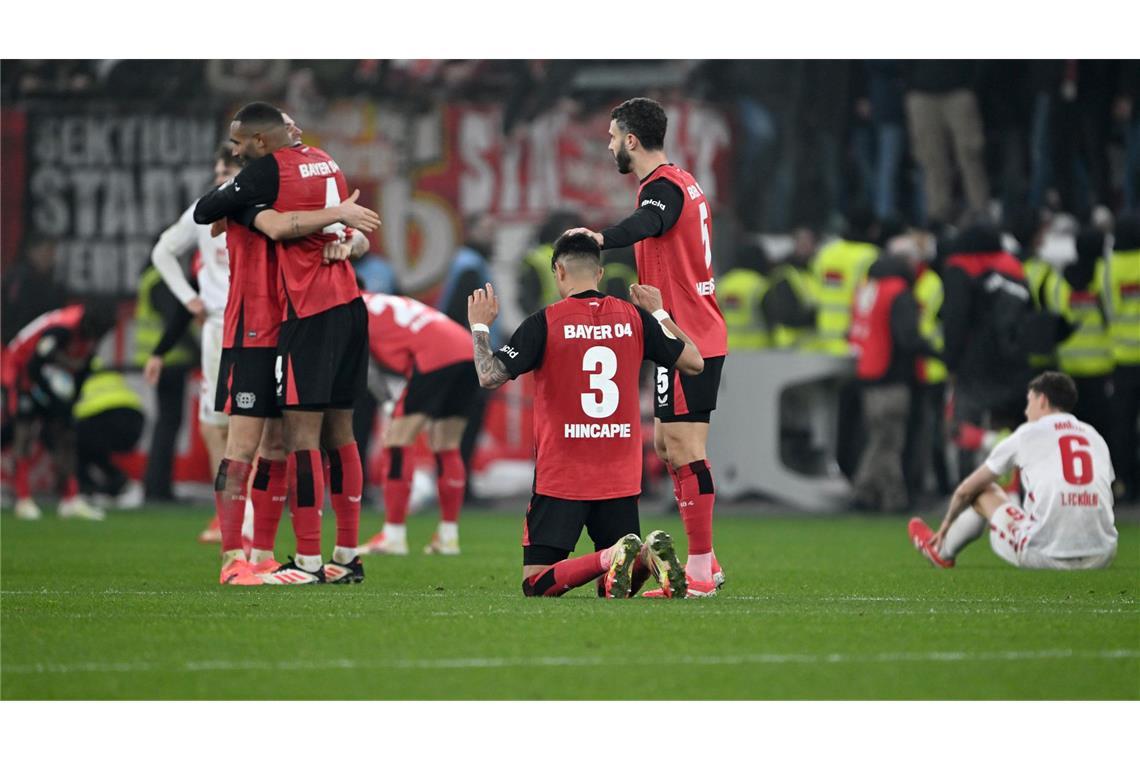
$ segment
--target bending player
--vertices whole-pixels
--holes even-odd
[[[459,555],[458,519],[464,497],[466,472],[459,449],[469,412],[480,385],[474,368],[471,337],[467,331],[444,314],[408,297],[365,293],[364,297],[369,315],[369,344],[372,356],[385,370],[403,375],[407,381],[392,418],[384,431],[383,470],[385,521],[382,531],[360,548],[360,553],[407,555],[406,518],[412,485],[411,448],[420,432],[427,427],[429,443],[437,462],[437,485],[441,520],[424,553]]]
[[[599,233],[579,228],[571,231],[588,233],[603,250],[634,246],[639,282],[660,290],[666,312],[686,324],[704,360],[705,371],[693,377],[661,365],[657,367],[654,441],[656,450],[672,475],[676,499],[688,539],[689,551],[686,567],[691,592],[712,595],[725,581],[713,550],[712,518],[715,490],[706,450],[711,412],[715,409],[721,374],[727,350],[727,329],[715,296],[711,247],[711,213],[704,192],[693,176],[670,162],[663,148],[668,118],[659,103],[646,98],[635,98],[618,105],[611,113],[609,149],[621,174],[635,173],[639,181],[635,212],[616,225]]]
[[[603,272],[598,244],[585,234],[564,234],[554,244],[551,264],[562,299],[525,319],[507,344],[492,354],[488,329],[498,314],[498,301],[490,284],[469,296],[468,307],[476,367],[482,387],[494,389],[526,372],[535,372],[534,418],[536,449],[534,490],[523,526],[523,593],[528,596],[559,596],[604,574],[605,596],[630,597],[653,571],[668,596],[685,597],[686,579],[668,534],[655,530],[641,546],[638,512],[642,466],[638,380],[641,363],[645,358],[692,376],[705,366],[695,345],[661,308],[660,294],[653,287],[633,285],[630,294],[637,306],[597,291]],[[594,543],[594,553],[569,559],[584,526]]]
[[[911,519],[908,530],[912,543],[935,567],[952,568],[960,551],[989,528],[990,545],[998,556],[1016,567],[1043,569],[1088,569],[1108,567],[1115,555],[1118,535],[1114,525],[1112,485],[1114,474],[1107,444],[1094,428],[1070,414],[1078,399],[1074,380],[1060,372],[1045,372],[1029,382],[1025,414],[1028,421],[993,449],[986,461],[956,489],[940,529],[935,533],[919,518]],[[1019,507],[994,481],[1018,466],[1026,496],[1024,507]]]

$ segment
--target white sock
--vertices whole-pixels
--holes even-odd
[[[236,549],[222,553],[222,562],[223,566],[236,559],[245,559],[245,555],[243,549]]]
[[[353,561],[357,555],[357,551],[355,547],[347,548],[349,547],[335,546],[332,557],[333,561],[342,564],[347,564]]]
[[[406,542],[406,524],[395,525],[385,522],[382,531],[388,541],[402,542]]]
[[[297,554],[294,559],[295,564],[300,568],[308,572],[314,573],[322,567],[322,560],[320,555],[303,555]]]
[[[985,518],[972,508],[967,508],[951,525],[948,530],[939,555],[946,560],[954,559],[961,550],[984,533],[987,525]]]
[[[695,580],[703,582],[712,582],[712,561],[713,553],[708,553],[696,555],[690,554],[687,560],[686,567],[686,573]]]
[[[454,522],[449,522],[441,521],[438,525],[437,530],[437,534],[441,542],[458,542],[458,524]]]
[[[252,539],[253,535],[254,517],[254,513],[252,501],[247,496],[245,504],[241,534],[244,537]]]
[[[251,551],[250,561],[255,564],[274,558],[274,554],[272,550],[264,550],[253,548]]]

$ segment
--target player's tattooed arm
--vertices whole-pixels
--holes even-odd
[[[474,359],[477,373],[482,387],[489,389],[498,388],[511,379],[510,375],[502,361],[495,355],[491,346],[489,333],[477,331],[473,333],[474,351]]]
[[[491,346],[489,328],[497,316],[499,309],[499,303],[491,284],[487,283],[485,287],[476,289],[468,298],[468,318],[472,333],[474,346],[474,362],[481,386],[490,389],[498,388],[512,378],[503,362],[495,355]]]
[[[371,232],[378,228],[381,223],[377,212],[355,203],[359,196],[359,190],[355,190],[350,197],[336,206],[315,210],[282,212],[267,208],[259,212],[254,220],[255,227],[269,238],[276,241],[296,238],[320,232],[331,225],[339,224],[352,227],[363,232]]]

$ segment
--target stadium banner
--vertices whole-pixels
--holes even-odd
[[[351,189],[360,188],[363,203],[377,209],[384,224],[372,237],[373,250],[382,252],[396,270],[403,292],[422,296],[438,286],[463,239],[465,219],[488,213],[499,223],[494,255],[499,269],[507,271],[532,243],[533,230],[554,210],[575,210],[591,225],[608,225],[634,210],[636,179],[618,174],[607,148],[609,109],[576,113],[554,109],[504,135],[501,106],[453,104],[420,115],[388,111],[379,103],[355,100],[332,103],[321,115],[292,114],[304,131],[304,141],[330,152],[345,173]],[[727,181],[731,142],[729,121],[721,112],[693,100],[666,104],[670,123],[666,148],[672,160],[694,172],[712,203],[727,203]]]
[[[74,294],[132,295],[157,236],[210,186],[214,153],[220,141],[220,119],[209,116],[137,111],[94,103],[52,107],[30,107],[26,112],[24,234],[56,241],[56,278]],[[5,163],[10,158],[5,144]]]

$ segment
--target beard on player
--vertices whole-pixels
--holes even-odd
[[[625,145],[623,143],[618,150],[614,157],[619,173],[624,174],[631,173],[631,157]]]

